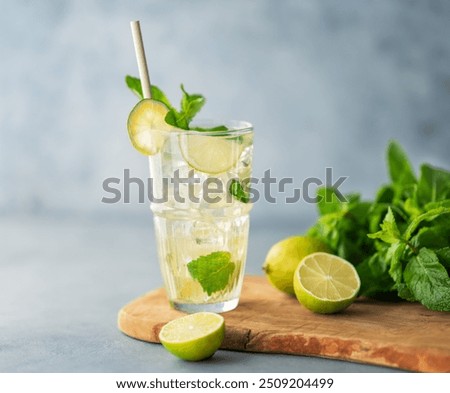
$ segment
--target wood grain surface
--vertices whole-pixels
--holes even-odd
[[[226,324],[226,336],[221,348],[230,350],[287,354],[324,357],[392,367],[408,370],[426,372],[450,372],[450,314],[431,311],[419,304],[404,302],[397,303],[376,301],[369,299],[359,299],[342,313],[330,315],[321,315],[312,313],[300,305],[297,300],[273,288],[264,277],[248,275],[245,279],[239,306],[234,310],[223,314]],[[148,293],[124,306],[118,313],[118,327],[123,333],[136,339],[157,343],[159,331],[165,323],[184,314],[170,308],[165,292],[162,288]]]

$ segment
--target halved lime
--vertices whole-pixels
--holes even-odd
[[[199,171],[209,174],[217,174],[225,172],[235,167],[243,151],[244,145],[233,139],[218,136],[196,135],[189,134],[185,135],[180,135],[179,142],[182,154],[187,163],[193,168]]]
[[[170,352],[181,359],[192,361],[199,361],[211,357],[221,345],[224,338],[225,330],[224,318],[218,314],[207,312],[200,312],[178,318],[164,325],[159,334],[159,338],[164,347]]]
[[[318,252],[306,256],[299,264],[294,274],[293,283],[296,296],[300,303],[310,310],[314,312],[326,314],[340,311],[352,304],[358,293],[360,286],[360,279],[354,266],[346,260],[331,254],[323,252]]]
[[[167,131],[171,131],[173,127],[165,122],[165,117],[169,109],[161,102],[150,99],[142,99],[132,110],[128,118],[127,126],[130,139],[134,147],[143,154],[148,155],[153,155],[158,153],[165,141]]]

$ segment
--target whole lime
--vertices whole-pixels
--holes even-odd
[[[267,277],[271,284],[280,290],[290,295],[294,295],[293,279],[295,270],[304,257],[310,254],[321,251],[326,252],[330,251],[327,245],[318,239],[306,236],[293,236],[278,242],[271,247],[267,255],[263,265],[263,269]]]

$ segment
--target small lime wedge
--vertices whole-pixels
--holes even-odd
[[[181,135],[179,142],[182,154],[187,163],[193,168],[199,171],[209,174],[217,174],[225,172],[235,167],[243,151],[244,145],[232,139],[221,136],[211,136],[186,134],[188,135]]]
[[[159,334],[159,338],[164,347],[170,352],[181,359],[192,361],[199,361],[211,357],[221,345],[224,338],[225,328],[224,318],[218,314],[207,312],[200,312],[178,318],[164,325]]]
[[[324,314],[333,313],[340,311],[351,305],[359,292],[360,284],[360,279],[356,270],[352,264],[345,260],[334,255],[323,252],[316,252],[305,257],[298,266],[294,274],[293,283],[296,296],[300,303],[311,311]]]
[[[163,103],[150,99],[142,99],[132,110],[128,118],[127,126],[130,139],[134,147],[143,154],[148,155],[153,155],[159,152],[166,139],[167,133],[171,131],[173,127],[166,123],[165,119],[168,109]]]

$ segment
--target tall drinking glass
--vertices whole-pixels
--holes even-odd
[[[250,123],[239,121],[220,123],[225,126],[216,131],[153,131],[160,151],[149,157],[151,180],[151,209],[153,213],[160,268],[170,304],[175,308],[189,313],[202,311],[221,312],[234,309],[238,304],[244,273],[247,249],[251,204],[246,186],[251,175],[253,143],[253,129]],[[202,122],[192,126],[207,130],[214,125],[210,122]]]

